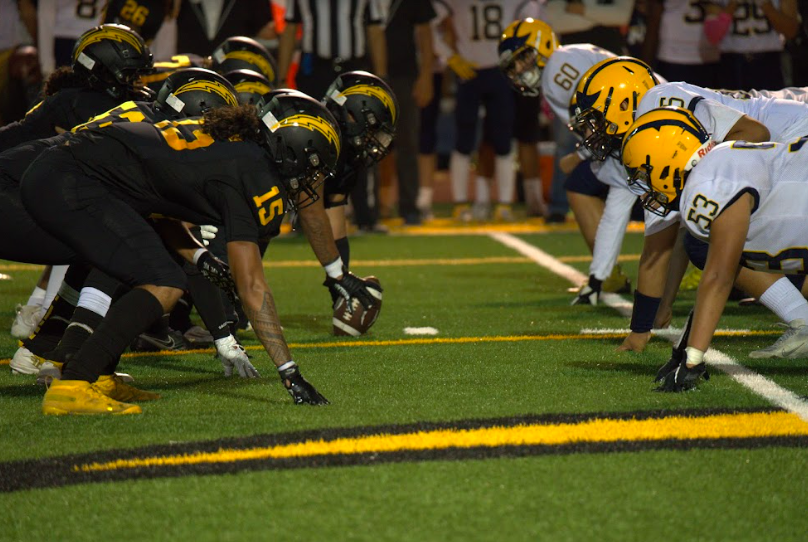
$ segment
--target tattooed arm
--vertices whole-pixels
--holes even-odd
[[[261,256],[258,247],[255,243],[244,241],[232,241],[227,244],[228,256],[239,296],[242,300],[244,311],[252,325],[255,333],[276,366],[280,367],[292,359],[281,329],[272,294],[264,276]]]

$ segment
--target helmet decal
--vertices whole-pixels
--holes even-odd
[[[273,90],[268,86],[260,82],[254,81],[246,81],[235,84],[235,88],[238,93],[246,93],[265,94]]]
[[[210,93],[214,93],[220,97],[229,105],[234,106],[238,105],[236,98],[233,94],[232,91],[218,81],[198,79],[184,84],[177,89],[171,94],[178,96],[185,92],[196,91],[201,91]]]
[[[261,73],[271,81],[275,81],[276,75],[272,66],[266,58],[254,52],[242,50],[228,52],[223,58],[217,58],[217,62],[221,63],[225,60],[239,60],[246,62],[259,68]]]
[[[89,45],[106,40],[116,41],[120,43],[124,42],[130,45],[139,53],[143,52],[142,44],[135,34],[120,29],[110,25],[102,25],[84,35],[80,41],[74,53],[74,61]]]
[[[339,136],[332,124],[320,117],[301,113],[287,117],[279,121],[270,113],[261,118],[269,129],[273,133],[280,129],[287,127],[302,127],[319,133],[325,137],[336,149],[338,155],[340,152],[340,141]]]
[[[367,95],[375,97],[384,104],[391,113],[393,123],[395,123],[397,118],[397,111],[395,102],[392,96],[386,91],[380,87],[372,85],[367,85],[362,84],[352,86],[338,93],[342,97],[353,95]],[[336,97],[334,101],[338,101]]]

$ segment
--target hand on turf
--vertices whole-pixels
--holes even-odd
[[[641,333],[631,332],[617,349],[617,351],[624,351],[643,352],[651,336],[650,330],[649,332]]]
[[[199,226],[203,244],[206,246],[208,246],[211,240],[215,238],[218,232],[218,228],[212,225],[203,225]]]
[[[329,288],[329,290],[336,293],[345,299],[349,311],[353,310],[352,298],[357,298],[364,308],[367,309],[373,306],[375,298],[368,290],[370,284],[377,290],[382,291],[380,286],[371,283],[360,278],[343,268],[343,276],[339,279],[335,279],[331,277],[327,277],[323,285]]]
[[[596,279],[594,275],[590,275],[588,284],[584,285],[579,292],[576,298],[572,301],[571,305],[589,305],[596,306],[598,302],[601,293],[602,281]]]
[[[663,392],[681,392],[694,388],[702,376],[705,380],[709,380],[710,376],[706,369],[706,365],[702,359],[703,351],[697,360],[691,360],[691,366],[688,366],[688,357],[692,349],[687,349],[683,354],[679,363],[676,367],[661,378],[662,384],[655,390]],[[692,361],[699,361],[694,365]],[[660,373],[665,367],[660,369]]]
[[[217,354],[223,366],[225,377],[231,377],[235,369],[241,378],[258,378],[260,375],[256,368],[252,365],[244,348],[232,335],[228,335],[227,337],[215,340],[215,345],[217,350]]]
[[[298,365],[293,365],[292,367],[279,371],[280,378],[293,400],[295,404],[325,405],[330,404],[328,400],[314,388],[314,386],[306,380],[300,372]]]

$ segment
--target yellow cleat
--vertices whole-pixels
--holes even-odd
[[[159,394],[138,389],[129,385],[120,377],[116,375],[101,375],[94,384],[95,388],[105,395],[117,401],[121,401],[125,402],[134,401],[138,402],[155,400],[160,398]]]
[[[694,266],[690,266],[688,270],[684,276],[680,284],[680,291],[693,291],[697,290],[702,275],[702,271]]]
[[[73,381],[61,380],[56,379],[52,382],[43,399],[42,409],[43,415],[53,415],[76,414],[86,415],[97,414],[138,414],[142,412],[139,406],[117,401],[103,394],[89,382],[77,380]]]
[[[627,294],[631,293],[631,282],[628,276],[624,274],[620,265],[619,264],[614,266],[611,275],[602,283],[602,291],[605,292],[623,294]]]

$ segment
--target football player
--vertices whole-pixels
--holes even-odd
[[[583,145],[598,159],[619,156],[622,139],[637,116],[657,107],[673,105],[690,109],[716,142],[740,140],[752,142],[769,141],[788,142],[808,133],[808,105],[794,101],[761,97],[743,100],[682,82],[659,84],[650,67],[638,60],[626,56],[605,60],[592,67],[579,82],[576,92],[577,105],[573,124],[584,134]],[[679,229],[678,217],[674,212],[664,217],[646,212],[645,241],[641,258],[630,333],[619,349],[641,351],[646,345],[665,291],[666,281],[671,281],[669,291],[676,291],[687,263],[684,245],[676,241]],[[773,278],[742,269],[738,276],[737,287],[758,298],[786,322],[790,322],[786,299],[799,296],[800,280],[787,297],[763,295],[776,282]],[[617,168],[612,174],[615,178],[624,177],[624,173]],[[691,260],[704,259],[691,250]],[[666,305],[673,301],[668,295]]]
[[[622,145],[622,160],[630,175],[629,182],[643,192],[643,205],[652,213],[664,216],[674,215],[693,236],[710,244],[687,339],[658,375],[663,391],[682,391],[695,385],[702,375],[706,376],[704,358],[740,266],[758,271],[805,275],[808,259],[805,238],[808,228],[808,217],[804,211],[808,206],[808,150],[804,149],[808,136],[793,140],[789,143],[730,141],[718,144],[705,126],[687,109],[667,107],[651,110],[639,116],[629,129]],[[792,343],[787,357],[793,358],[808,355],[808,326],[792,327],[780,341]],[[802,323],[808,323],[808,310],[802,310]]]
[[[71,66],[60,68],[49,76],[44,87],[44,99],[31,109],[21,121],[0,127],[0,152],[29,141],[54,136],[88,120],[93,116],[108,110],[124,101],[134,99],[147,99],[148,95],[139,85],[138,77],[152,69],[152,55],[142,38],[125,26],[112,24],[98,26],[84,33],[78,40],[74,49]],[[55,270],[46,272],[50,286],[39,297],[36,290],[28,304],[19,307],[13,327],[13,336],[20,338],[28,336],[55,295],[65,271],[65,267],[61,266]]]
[[[105,315],[121,283],[94,271],[82,285],[82,279],[71,275],[52,308],[33,336],[25,339],[11,361],[11,371],[22,374],[40,373],[44,376],[57,376],[61,364],[79,348]],[[225,105],[236,105],[235,90],[225,79],[212,71],[200,69],[186,69],[175,73],[166,81],[155,102],[127,102],[74,128],[74,132],[105,127],[118,122],[156,122],[199,115],[214,107]],[[19,225],[14,229],[15,235],[5,236],[0,252],[8,259],[33,263],[43,263],[42,258],[52,261],[64,259],[60,250],[48,251],[48,239],[32,243],[31,236],[40,232],[20,203],[19,183],[28,165],[47,148],[66,142],[70,135],[65,135],[31,142],[0,154],[0,176],[3,180],[2,214],[5,223]],[[189,286],[197,302],[200,314],[213,335],[219,356],[228,375],[235,367],[242,376],[257,375],[242,349],[233,347],[238,343],[227,331],[223,309],[214,302],[218,300],[218,291],[193,268],[189,271]],[[197,262],[202,269],[211,262],[206,257]]]
[[[277,65],[275,59],[267,49],[256,40],[243,36],[236,36],[225,39],[216,49],[210,57],[203,57],[192,54],[175,55],[168,61],[159,61],[154,64],[154,73],[141,78],[142,83],[156,91],[170,74],[179,69],[190,67],[201,67],[211,69],[221,74],[225,74],[234,70],[246,69],[255,71],[264,76],[269,82],[270,86],[274,86],[277,79]]]
[[[622,179],[613,180],[602,174],[600,164],[586,162],[588,156],[584,148],[565,156],[565,149],[559,149],[558,154],[563,155],[560,169],[569,174],[565,184],[567,196],[582,234],[594,256],[589,275],[603,285],[597,292],[584,286],[574,302],[596,304],[600,290],[612,292],[630,291],[630,284],[617,263],[623,237],[636,197],[626,187]],[[538,19],[523,19],[512,22],[505,30],[499,43],[500,67],[516,91],[523,95],[534,96],[542,92],[560,125],[566,127],[570,120],[570,106],[579,80],[588,69],[602,60],[616,57],[613,53],[590,44],[575,44],[560,46],[550,26]],[[560,148],[565,142],[564,134],[555,134]]]
[[[327,404],[327,400],[303,378],[286,345],[270,291],[263,275],[258,240],[277,231],[287,207],[304,207],[316,198],[316,186],[333,173],[340,151],[337,123],[319,102],[297,95],[273,97],[257,115],[255,107],[218,108],[207,111],[203,119],[146,123],[119,123],[100,129],[88,129],[73,134],[66,145],[49,148],[26,170],[21,189],[23,204],[39,225],[94,265],[134,287],[111,307],[104,321],[64,368],[61,380],[54,380],[43,400],[43,413],[139,413],[140,407],[115,400],[117,380],[98,382],[102,369],[115,362],[131,339],[172,307],[185,287],[185,275],[163,248],[161,240],[142,217],[156,213],[188,222],[226,225],[229,255],[233,277],[254,331],[277,367],[283,383],[296,403]],[[67,203],[65,190],[71,187],[80,193],[81,206]],[[191,244],[186,249],[193,257],[200,249]],[[50,178],[53,170],[62,172],[58,179]]]
[[[101,19],[101,23],[114,23],[126,25],[141,35],[147,43],[151,43],[157,34],[166,18],[171,15],[173,0],[110,0],[104,4],[104,9]]]

